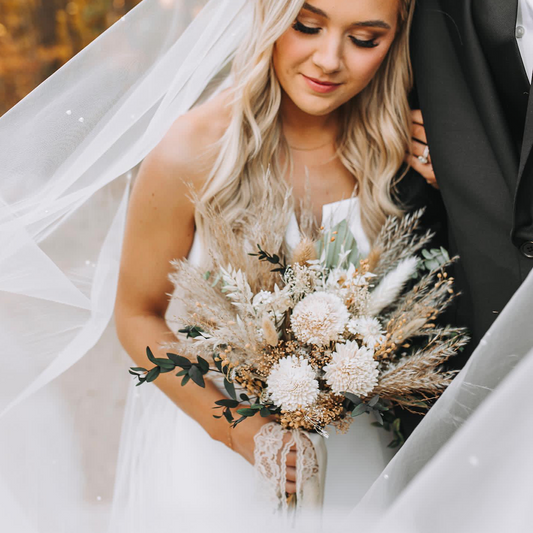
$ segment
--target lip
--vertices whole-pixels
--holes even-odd
[[[310,88],[317,92],[322,93],[329,93],[335,91],[342,84],[336,83],[321,81],[317,79],[308,77],[308,76],[301,74]]]

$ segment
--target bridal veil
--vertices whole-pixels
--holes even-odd
[[[129,190],[139,164],[181,114],[227,85],[233,53],[250,25],[254,0],[190,0],[145,0],[0,119],[0,530],[21,533],[104,532],[108,521],[125,395],[133,384],[126,371],[130,363],[115,337],[112,315]],[[529,391],[533,382],[533,277],[529,277],[482,341],[465,368],[344,523],[346,529],[374,531],[469,531],[524,531],[531,517],[533,462],[533,416],[529,411]]]

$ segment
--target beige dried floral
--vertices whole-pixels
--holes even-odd
[[[291,264],[297,264],[304,265],[310,261],[318,259],[317,258],[315,243],[309,238],[305,236],[295,248],[292,255]]]
[[[274,324],[267,314],[265,314],[262,319],[262,326],[264,338],[267,343],[273,347],[277,346],[279,341],[278,334],[276,328]]]

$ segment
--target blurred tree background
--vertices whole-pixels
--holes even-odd
[[[105,30],[138,4],[142,0],[0,0],[0,116],[9,109]]]

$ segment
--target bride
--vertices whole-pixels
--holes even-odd
[[[231,87],[177,119],[154,150],[144,159],[131,194],[114,315],[119,339],[138,367],[149,365],[145,353],[146,345],[161,351],[179,327],[179,310],[169,306],[171,260],[183,258],[206,267],[210,250],[216,249],[204,209],[216,209],[245,241],[246,226],[268,189],[280,208],[270,216],[279,218],[287,191],[291,189],[295,215],[287,224],[287,246],[298,242],[298,206],[308,197],[317,226],[330,226],[333,220],[348,216],[360,250],[367,254],[387,215],[400,215],[403,209],[395,199],[395,182],[409,146],[410,117],[407,96],[411,81],[407,39],[414,3],[409,0],[327,0],[256,1],[253,22],[239,48],[233,64]],[[112,531],[146,531],[156,523],[162,532],[166,523],[194,524],[195,516],[208,506],[214,525],[223,511],[248,494],[262,507],[254,482],[254,437],[269,420],[255,417],[230,430],[226,421],[213,418],[212,406],[223,394],[212,381],[204,388],[182,387],[172,374],[164,374],[154,383],[130,394],[122,440]],[[327,441],[328,461],[325,492],[325,507],[347,507],[355,505],[392,457],[386,443],[392,439],[365,417],[358,417],[346,435],[332,435]],[[287,458],[286,493],[295,493],[295,450]],[[208,515],[201,522],[211,523]]]
[[[167,309],[169,260],[180,256],[202,265],[213,247],[208,225],[203,225],[199,210],[213,200],[240,232],[239,214],[252,216],[266,168],[271,174],[271,191],[279,195],[292,187],[294,214],[287,226],[287,245],[298,232],[299,200],[309,190],[318,224],[328,227],[347,215],[361,248],[371,242],[384,214],[399,208],[386,200],[409,137],[404,95],[409,84],[406,38],[409,17],[388,19],[388,9],[407,7],[391,0],[310,1],[330,18],[303,9],[303,1],[211,0],[185,30],[186,21],[197,12],[197,0],[144,0],[135,9],[0,119],[0,361],[0,530],[24,533],[105,532],[116,478],[111,532],[258,530],[271,524],[247,513],[268,506],[257,490],[250,463],[254,418],[231,434],[211,416],[212,398],[221,394],[212,386],[209,394],[171,381],[135,388],[125,370],[131,362],[119,347],[112,318],[129,189],[141,161],[145,160],[133,190],[117,311],[122,340],[135,360],[142,361],[145,346],[168,341],[179,322],[179,309]],[[533,425],[528,409],[533,367],[533,280],[530,276],[476,349],[469,362],[382,473],[389,438],[360,416],[348,434],[329,438],[324,505],[354,509],[344,525],[330,530],[426,532],[530,530]],[[332,89],[300,79],[299,91],[293,91],[300,75],[344,85]],[[126,388],[129,392],[118,464],[117,451]],[[387,28],[352,23],[380,20],[397,29],[394,39]],[[411,194],[418,183],[405,177],[397,185]],[[247,71],[247,54],[267,61]],[[231,78],[227,72],[237,46],[240,52]],[[274,41],[277,72],[268,73]],[[200,204],[189,203],[190,187],[200,196]],[[167,235],[168,253],[155,253]],[[252,24],[252,7],[265,8]],[[342,106],[337,96],[355,92]],[[253,121],[265,130],[251,129]]]

